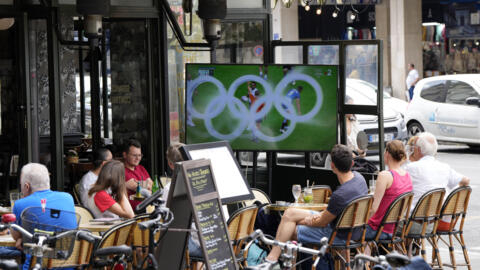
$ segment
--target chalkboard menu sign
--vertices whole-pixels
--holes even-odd
[[[204,167],[194,168],[187,170],[187,177],[190,182],[192,191],[192,196],[197,196],[213,192],[217,192],[213,182],[212,177],[212,173],[209,166],[202,166]]]
[[[204,255],[205,266],[209,270],[236,270],[238,269],[229,237],[228,230],[222,210],[214,175],[210,164],[210,160],[203,159],[177,163],[175,167],[175,174],[170,187],[169,196],[167,201],[167,205],[174,214],[174,220],[169,228],[182,229],[190,229],[192,216],[198,231],[193,233],[198,233],[201,247]],[[183,256],[188,238],[188,233],[172,229],[166,231],[155,253],[157,261],[159,262],[159,269],[182,269]]]

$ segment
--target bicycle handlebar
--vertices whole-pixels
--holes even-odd
[[[138,225],[141,230],[145,230],[150,229],[153,225],[158,224],[162,227],[168,227],[173,220],[174,218],[173,213],[169,210],[170,209],[165,207],[161,207],[157,209],[155,209],[155,210],[152,214],[157,216],[153,219],[141,222],[138,223]]]
[[[312,255],[317,256],[324,256],[326,252],[328,245],[328,239],[325,237],[321,239],[320,243],[322,247],[318,250],[313,249],[304,247],[290,242],[286,242],[286,243],[275,240],[268,239],[260,229],[255,230],[249,237],[251,239],[245,248],[246,249],[250,247],[254,240],[258,239],[264,243],[268,245],[278,246],[283,249],[283,248],[287,248],[295,251]]]
[[[103,239],[99,236],[95,235],[88,231],[82,230],[81,230],[77,232],[76,238],[82,240],[89,241],[87,242],[93,243],[98,240],[99,240]]]

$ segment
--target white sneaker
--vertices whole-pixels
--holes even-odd
[[[188,117],[187,121],[187,125],[194,127],[195,125],[195,124],[190,117],[189,119]]]
[[[281,134],[282,133],[285,133],[287,131],[284,129],[280,129]]]

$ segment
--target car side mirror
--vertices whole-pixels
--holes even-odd
[[[468,97],[470,98],[466,98],[466,104],[469,105],[475,105],[479,107],[480,107],[480,98],[476,97]]]

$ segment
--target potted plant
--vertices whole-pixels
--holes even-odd
[[[71,149],[72,150],[68,150],[67,155],[67,164],[75,163],[79,163],[79,158],[78,154],[75,150]]]

